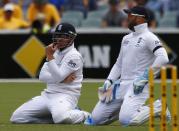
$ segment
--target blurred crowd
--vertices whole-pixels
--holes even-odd
[[[148,11],[150,19],[149,19],[148,23],[151,28],[162,27],[179,27],[179,0],[0,0],[0,29],[10,30],[25,29],[31,29],[32,32],[37,33],[45,33],[49,31],[54,26],[61,22],[68,22],[72,24],[77,27],[97,27],[101,28],[110,27],[123,27],[121,28],[127,27],[127,17],[123,10],[125,8],[131,8],[137,5],[141,5],[146,7]]]

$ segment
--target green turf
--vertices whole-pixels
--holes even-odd
[[[95,126],[91,127],[80,124],[78,125],[72,125],[52,124],[12,124],[8,121],[13,111],[19,106],[26,101],[32,98],[33,96],[40,95],[40,93],[45,87],[45,85],[41,83],[0,83],[0,131],[80,131],[78,130],[84,131],[82,130],[89,131],[109,131],[107,130],[116,131],[147,131],[148,129],[148,123],[146,123],[141,126],[135,127],[136,126],[127,127],[123,127],[118,124],[118,122],[115,122],[109,125],[105,126]],[[80,99],[79,104],[81,108],[88,111],[92,111],[92,110],[94,106],[97,101],[97,87],[102,84],[100,83],[84,83],[83,86],[82,91],[82,95]],[[171,101],[170,87],[167,88],[168,96],[168,103],[171,108],[171,104],[170,99]],[[158,85],[156,85],[155,93],[157,97],[158,96],[160,91],[158,87]],[[156,130],[159,131],[159,120],[156,120]],[[168,126],[168,131],[171,131],[171,122]],[[178,88],[178,92],[179,94],[179,90]]]

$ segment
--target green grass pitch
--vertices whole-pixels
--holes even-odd
[[[137,127],[136,126],[124,127],[117,123],[119,122],[115,122],[109,125],[101,126],[86,126],[82,124],[75,125],[53,124],[12,124],[8,121],[13,111],[19,106],[28,100],[35,96],[40,95],[40,92],[45,88],[45,84],[39,83],[0,83],[0,131],[132,131],[147,131],[148,129],[148,123],[146,123],[142,125]],[[90,112],[93,108],[95,105],[97,101],[97,90],[98,86],[102,85],[102,83],[85,83],[83,84],[82,93],[79,103],[80,108],[81,108]],[[170,85],[168,85],[167,88],[167,99],[170,110],[171,108],[171,94]],[[159,97],[160,93],[160,89],[158,84],[156,84],[155,87],[155,91],[156,97]],[[155,120],[156,124],[156,131],[159,131],[160,126],[159,122],[161,122],[159,120]],[[168,125],[168,131],[172,131],[170,122]],[[178,90],[178,95],[179,93],[179,88]]]

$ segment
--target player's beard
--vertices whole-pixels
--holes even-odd
[[[135,31],[134,26],[138,25],[137,24],[136,19],[135,17],[134,19],[128,22],[128,28],[133,31]]]
[[[131,22],[128,24],[128,28],[133,31],[135,31],[134,28],[134,26],[138,25],[135,23],[137,22]]]

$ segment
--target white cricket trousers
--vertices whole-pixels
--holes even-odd
[[[133,89],[133,81],[131,80],[127,80],[129,81],[122,81],[121,80],[120,85],[116,92],[116,99],[111,102],[107,104],[99,101],[95,107],[92,112],[92,118],[95,124],[98,125],[109,124],[113,122],[114,121],[119,120],[120,123],[124,125],[129,125],[131,120],[136,116],[137,116],[139,112],[138,110],[141,106],[145,104],[145,103],[148,98],[148,85],[145,86],[142,93],[135,95]]]
[[[84,112],[76,109],[75,108],[77,105],[78,101],[78,97],[73,96],[66,94],[59,93],[53,94],[45,92],[42,92],[41,96],[38,96],[33,98],[22,105],[17,109],[15,111],[12,115],[10,119],[11,122],[14,123],[59,123],[74,124],[83,122],[85,118]]]

